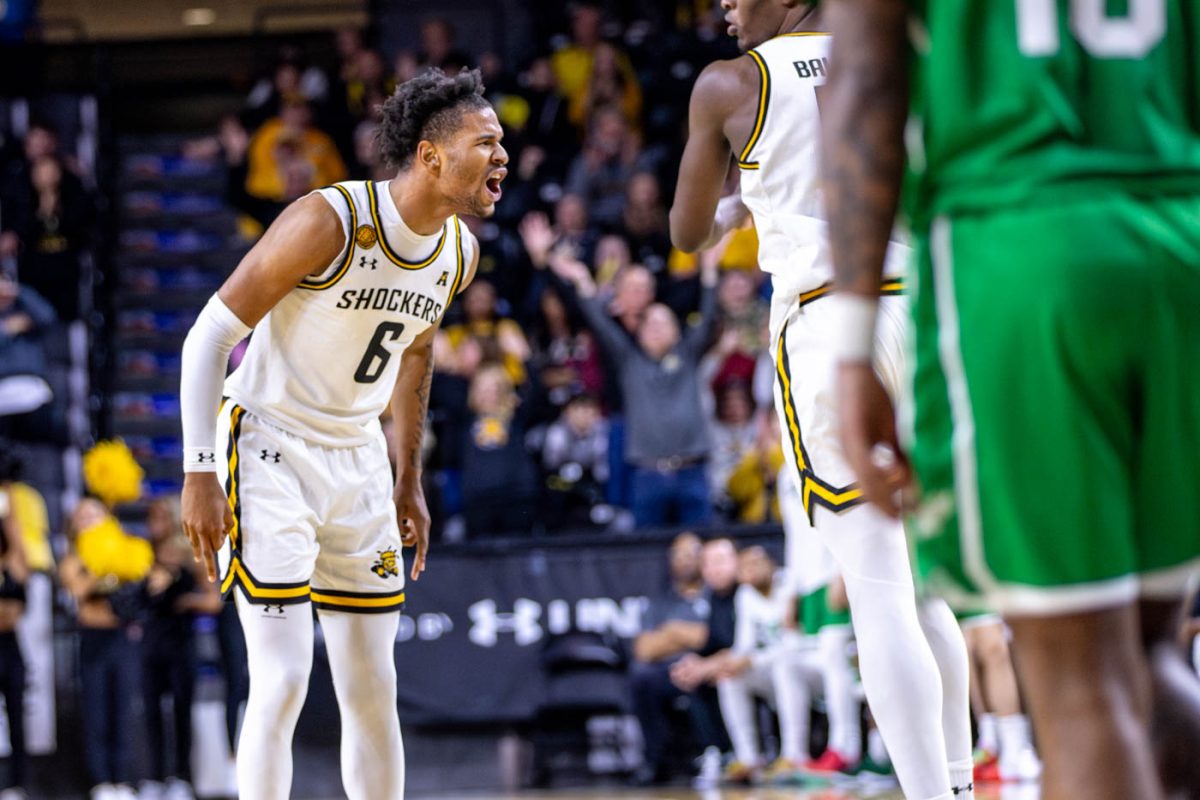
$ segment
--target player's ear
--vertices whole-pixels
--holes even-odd
[[[431,142],[427,140],[421,140],[417,145],[416,161],[435,175],[439,174],[442,164],[442,158],[438,148]]]

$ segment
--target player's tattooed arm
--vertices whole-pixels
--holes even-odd
[[[908,110],[907,2],[903,0],[833,0],[825,7],[826,23],[833,33],[830,73],[821,104],[825,203],[835,270],[835,284],[839,289],[870,296],[877,295],[898,204],[904,164],[904,131]]]

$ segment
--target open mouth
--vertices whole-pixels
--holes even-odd
[[[502,194],[501,184],[507,174],[507,170],[500,170],[490,175],[485,182],[485,189],[492,202],[496,202],[501,198]]]

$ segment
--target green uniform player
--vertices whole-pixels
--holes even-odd
[[[1007,612],[1075,611],[1129,601],[1141,594],[1179,594],[1200,556],[1200,166],[1200,15],[1183,2],[1132,2],[1129,15],[1109,17],[1081,10],[1104,3],[1010,2],[913,2],[918,17],[906,207],[916,235],[916,359],[913,463],[926,502],[916,540],[921,572],[948,594],[983,591]]]
[[[843,444],[865,497],[892,515],[902,511],[897,490],[915,483],[920,497],[912,525],[920,570],[938,590],[962,600],[985,600],[1006,614],[1045,761],[1043,799],[1160,800],[1171,787],[1200,797],[1200,749],[1200,688],[1171,645],[1184,591],[1200,560],[1200,5],[1193,0],[830,0],[827,11],[834,43],[823,108],[827,203],[841,328],[838,375]],[[878,282],[903,183],[904,208],[917,245],[912,274],[915,365],[907,457],[898,443],[892,411],[870,361]],[[1151,746],[1150,685],[1154,693],[1157,755]]]

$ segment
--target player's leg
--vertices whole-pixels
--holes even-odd
[[[402,796],[405,776],[404,754],[396,704],[395,643],[405,586],[404,567],[386,446],[382,436],[366,445],[327,451],[319,467],[318,479],[339,489],[330,495],[321,515],[326,522],[317,532],[320,549],[312,578],[312,595],[325,635],[334,685],[342,720],[341,762],[343,787],[351,800]]]
[[[1137,608],[1130,604],[1111,609],[1047,617],[1011,617],[1015,649],[1044,758],[1043,800],[1065,800],[1082,797],[1098,800],[1157,800],[1163,798],[1151,749],[1144,733],[1150,721],[1151,679],[1141,650]]]
[[[743,767],[754,768],[760,765],[761,755],[758,743],[758,732],[755,720],[755,696],[751,686],[751,679],[747,673],[738,676],[722,679],[716,683],[721,714],[728,735],[732,743],[735,757]]]
[[[237,751],[237,776],[241,795],[263,800],[290,796],[292,769],[291,739],[307,690],[313,651],[313,621],[309,582],[317,555],[314,502],[323,492],[308,487],[311,471],[325,451],[264,423],[235,404],[227,403],[218,419],[219,447],[224,446],[227,457],[218,464],[218,477],[223,480],[235,522],[218,558],[224,593],[233,594],[246,645],[249,691]]]
[[[1178,601],[1162,600],[1143,600],[1139,606],[1143,640],[1149,660],[1154,698],[1153,731],[1156,754],[1167,790],[1183,792],[1188,797],[1200,796],[1200,760],[1195,755],[1200,752],[1200,681],[1187,662],[1177,637],[1182,618],[1183,598]]]
[[[237,779],[240,796],[256,800],[283,800],[290,796],[292,780],[292,738],[307,692],[312,660],[314,630],[311,604],[307,602],[287,605],[271,606],[250,602],[244,593],[237,591],[235,600],[246,640],[250,685],[237,751]]]
[[[918,614],[923,632],[938,665],[942,688],[942,723],[946,746],[946,754],[952,786],[957,789],[968,786],[973,782],[974,765],[970,721],[969,683],[970,673],[968,655],[962,633],[952,612],[943,600],[935,598],[925,598],[918,603]]]
[[[350,800],[403,797],[405,773],[402,742],[396,702],[395,643],[400,614],[398,610],[377,614],[350,613],[321,610],[318,614],[325,638],[334,686],[342,721],[341,764],[343,785]]]
[[[780,730],[780,757],[794,767],[801,767],[809,757],[809,723],[812,705],[810,688],[812,675],[816,670],[809,653],[784,650],[773,659],[771,669],[771,680]],[[834,713],[830,710],[831,720]],[[831,740],[833,735],[831,722]]]
[[[848,651],[849,643],[853,636],[853,629],[848,625],[830,625],[822,628],[817,634],[817,658],[829,724],[829,747],[851,764],[860,761],[862,735],[860,703],[855,690],[855,683]]]
[[[994,726],[998,750],[998,768],[1000,777],[1012,780],[1034,780],[1040,773],[1040,768],[1033,746],[1029,720],[1023,712],[1015,670],[1008,642],[1008,631],[1002,620],[992,613],[964,620],[961,624],[977,669],[983,701]]]

